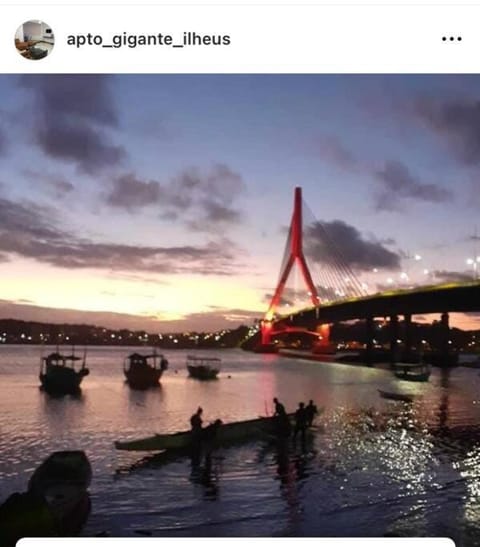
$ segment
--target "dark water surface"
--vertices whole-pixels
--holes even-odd
[[[152,536],[379,536],[386,535],[451,536],[459,546],[480,545],[480,371],[461,367],[445,373],[435,368],[428,384],[413,384],[394,379],[388,371],[329,363],[324,364],[231,350],[204,353],[222,357],[223,368],[218,381],[201,383],[186,376],[184,351],[167,353],[171,368],[163,375],[161,388],[144,392],[131,391],[124,383],[121,363],[129,348],[90,348],[87,362],[92,374],[84,378],[82,396],[53,399],[38,389],[39,348],[2,346],[0,350],[0,503],[12,492],[23,490],[32,471],[52,450],[84,449],[93,465],[92,513],[82,535]],[[289,453],[278,453],[275,447],[259,442],[224,449],[214,457],[211,473],[194,472],[187,459],[144,458],[145,454],[116,452],[112,442],[156,433],[187,429],[189,417],[201,404],[206,421],[219,417],[226,421],[250,418],[271,412],[273,396],[278,396],[290,411],[300,402],[312,398],[326,410],[304,452],[299,447]],[[379,397],[377,389],[401,388],[418,395],[414,403],[388,401]]]

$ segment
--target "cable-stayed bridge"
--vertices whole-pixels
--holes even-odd
[[[412,315],[439,313],[442,333],[439,351],[448,356],[449,344],[449,312],[480,312],[480,282],[476,280],[464,283],[455,283],[412,288],[404,290],[391,290],[369,294],[369,287],[359,279],[344,257],[342,248],[336,243],[326,227],[320,222],[309,223],[306,234],[304,226],[301,188],[297,187],[295,191],[293,212],[277,285],[264,318],[261,323],[261,342],[257,348],[258,352],[275,350],[273,339],[282,334],[293,332],[310,333],[315,339],[316,351],[331,352],[329,336],[330,325],[336,322],[354,320],[364,320],[366,329],[366,360],[368,361],[374,346],[374,318],[389,318],[391,360],[397,354],[399,315],[404,317],[404,346],[407,353],[411,352],[412,340],[411,333]],[[296,287],[292,292],[286,284],[296,268],[299,273],[310,303],[295,311],[280,311],[282,304],[290,305],[285,297],[286,292],[294,295],[299,293]],[[321,268],[313,277],[304,252],[304,236],[315,236],[315,244],[322,254]]]

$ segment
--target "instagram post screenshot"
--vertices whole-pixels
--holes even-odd
[[[480,34],[480,5],[431,2],[307,3],[228,1],[162,3],[88,2],[10,3],[0,0],[0,547],[99,547],[237,544],[276,545],[316,544],[325,547],[480,547]]]

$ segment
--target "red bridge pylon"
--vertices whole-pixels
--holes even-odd
[[[280,303],[281,297],[293,265],[297,262],[309,292],[308,293],[314,306],[318,306],[320,302],[316,288],[313,281],[303,253],[303,236],[302,201],[302,191],[300,187],[296,187],[294,195],[294,207],[289,231],[290,251],[279,281],[266,314],[261,324],[262,346],[268,347],[271,343],[272,324],[275,313]]]

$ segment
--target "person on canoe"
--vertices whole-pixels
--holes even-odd
[[[192,433],[197,433],[202,430],[202,422],[203,424],[202,417],[203,409],[200,407],[198,407],[197,411],[192,415],[190,419],[191,429]]]
[[[215,447],[219,429],[223,423],[219,418],[212,423],[205,427],[202,432],[202,447],[205,458],[205,465],[208,466],[211,464],[211,455]]]
[[[295,442],[297,436],[300,431],[301,434],[302,445],[306,444],[305,443],[305,433],[307,425],[307,414],[304,402],[300,402],[298,407],[295,413],[295,425],[293,438]]]
[[[307,426],[310,427],[312,426],[314,418],[318,414],[318,410],[316,405],[314,404],[313,400],[310,400],[308,405],[305,408],[307,420]]]
[[[286,414],[285,408],[283,404],[279,402],[279,400],[275,397],[273,400],[275,406],[275,410],[273,416],[278,416],[282,414]]]

